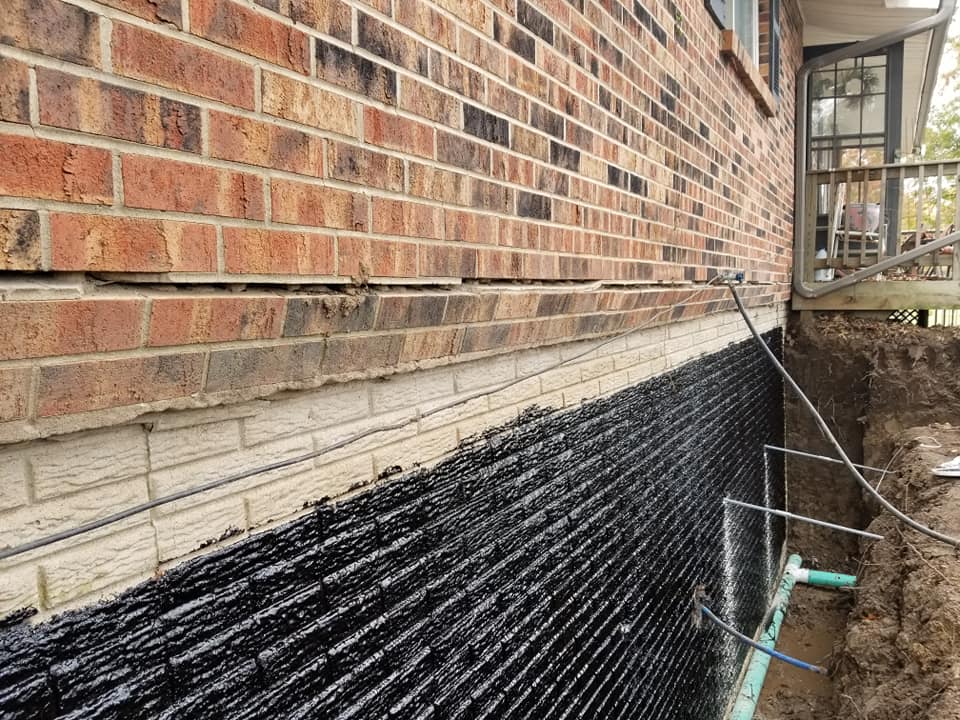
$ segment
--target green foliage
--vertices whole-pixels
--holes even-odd
[[[955,97],[938,106],[931,114],[926,128],[923,157],[927,160],[939,160],[954,159],[960,157],[960,97]]]
[[[930,114],[925,132],[922,159],[927,161],[944,160],[954,160],[960,157],[960,62],[960,22],[954,20],[945,54],[944,68],[939,79],[933,108]],[[957,178],[952,174],[942,179],[939,191],[941,232],[955,220],[957,209]],[[927,180],[922,189],[921,221],[923,228],[932,231],[938,226],[936,213],[938,192],[936,180]],[[903,211],[901,223],[904,229],[915,229],[917,225],[917,205],[921,195],[919,184],[915,181],[907,181],[904,188]]]
[[[949,38],[945,54],[945,64],[953,66],[941,73],[936,91],[935,106],[930,115],[925,132],[923,158],[929,160],[954,159],[960,157],[960,65],[957,61],[960,56],[960,23],[954,21]]]

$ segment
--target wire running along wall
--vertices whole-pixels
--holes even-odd
[[[783,392],[779,378],[752,339],[575,410],[531,413],[463,446],[435,468],[406,475],[339,505],[319,507],[308,516],[183,565],[108,602],[61,616],[43,624],[0,630],[0,716],[7,718],[438,718],[558,718],[720,720],[746,651],[714,628],[695,630],[690,623],[692,589],[704,582],[716,612],[750,635],[760,621],[777,574],[784,529],[781,519],[724,507],[723,497],[783,507],[783,459],[778,453],[764,458],[763,444],[783,444]],[[780,354],[778,331],[764,337]]]

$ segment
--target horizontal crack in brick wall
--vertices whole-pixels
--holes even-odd
[[[38,300],[14,297],[0,302],[0,396],[11,400],[0,404],[0,444],[111,424],[157,410],[217,404],[268,396],[285,389],[304,389],[361,375],[380,376],[426,364],[455,362],[520,349],[609,335],[643,325],[691,319],[735,308],[728,291],[721,287],[632,288],[575,288],[544,286],[537,289],[387,290],[346,293],[300,293],[267,288],[242,292],[169,292],[112,287],[77,297]],[[752,308],[769,305],[778,295],[776,286],[744,287],[745,302]],[[311,257],[291,250],[291,260],[309,262]],[[283,244],[273,247],[274,259],[287,252]],[[109,375],[111,383],[96,382]]]
[[[367,717],[553,717],[720,719],[745,650],[710,628],[696,633],[689,624],[691,590],[705,582],[719,613],[750,633],[762,616],[783,538],[783,525],[758,515],[723,514],[725,494],[752,502],[783,502],[783,467],[775,457],[766,468],[762,444],[783,442],[782,382],[751,340],[572,411],[531,413],[463,446],[457,454],[432,469],[406,476],[336,506],[324,506],[302,519],[181,566],[106,603],[63,615],[42,625],[0,630],[0,714],[12,720],[41,717],[154,718]],[[780,352],[778,330],[765,337]]]

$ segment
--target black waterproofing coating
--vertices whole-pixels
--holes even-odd
[[[727,494],[752,503],[783,502],[783,466],[778,454],[765,466],[762,444],[783,441],[782,382],[751,340],[597,401],[566,412],[535,412],[461,447],[454,456],[430,470],[415,472],[355,498],[184,564],[107,602],[42,623],[0,630],[0,716],[6,720],[61,718],[100,720],[143,718],[185,719],[362,718],[555,718],[720,720],[745,651],[716,628],[691,628],[691,589],[704,582],[716,611],[751,635],[762,616],[783,537],[783,524],[755,513],[728,510],[725,533],[721,499]],[[780,352],[778,332],[765,337]]]

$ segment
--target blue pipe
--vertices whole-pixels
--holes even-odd
[[[752,648],[800,669],[808,670],[820,674],[827,674],[827,669],[793,658],[765,645],[755,641],[724,622],[705,606],[701,606],[702,611],[705,616],[724,630]]]
[[[770,663],[770,655],[754,652],[750,660],[741,688],[728,720],[752,720],[755,714]],[[799,555],[789,556],[775,601],[775,609],[768,627],[762,629],[760,644],[773,653],[791,595],[801,570],[802,561]],[[827,671],[823,668],[796,661],[789,664],[799,667],[808,666],[803,668],[826,675]]]

